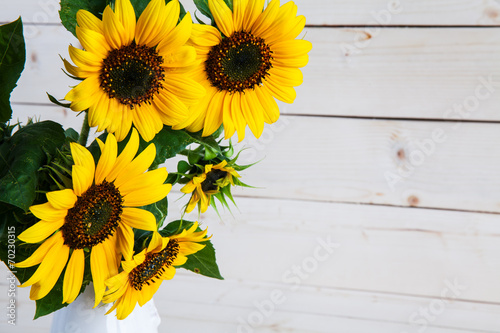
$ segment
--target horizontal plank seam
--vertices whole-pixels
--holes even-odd
[[[335,318],[341,318],[353,320],[359,320],[367,322],[382,323],[388,323],[400,325],[408,324],[408,321],[402,321],[388,320],[367,318],[351,316],[341,315],[331,315],[321,314],[303,311],[278,310],[278,312],[285,313],[304,315],[304,314],[313,315],[318,317]],[[458,331],[470,332],[470,330],[458,327],[438,325],[436,325],[431,322],[427,328],[433,328],[452,329]],[[197,322],[203,322],[225,324],[234,324],[233,322],[229,321],[202,319],[197,318]],[[263,323],[263,324],[256,326],[260,329],[269,328],[276,331],[276,324],[267,324]],[[193,317],[186,317],[178,315],[165,315],[160,317],[167,319],[169,318],[188,319]],[[474,329],[474,333],[497,333],[496,331],[486,330],[480,330]],[[250,307],[234,306],[232,307],[242,308],[246,308],[255,309],[254,307]],[[320,332],[325,332],[321,331],[313,330],[315,331],[308,331],[309,333]],[[183,302],[189,304],[194,302]],[[203,304],[214,304],[210,303],[200,303]]]
[[[452,29],[459,28],[457,29],[466,28],[477,28],[481,29],[484,28],[488,29],[493,28],[500,28],[500,25],[419,25],[415,24],[407,25],[362,25],[358,24],[350,25],[315,25],[311,24],[306,26],[306,28],[334,28],[338,29],[347,28],[391,28],[400,29],[404,28],[433,29],[439,28]]]
[[[463,119],[427,118],[408,118],[386,117],[360,116],[352,115],[338,115],[316,114],[290,113],[282,113],[281,116],[313,117],[330,118],[353,119],[381,120],[406,121],[416,121],[435,122],[464,123],[493,123],[495,124],[500,123],[500,120]]]
[[[321,200],[302,198],[275,197],[269,196],[259,196],[247,195],[235,194],[234,197],[246,198],[250,198],[272,200],[287,200],[308,202],[331,203],[343,204],[356,205],[376,206],[391,207],[403,208],[418,209],[424,209],[442,211],[460,212],[469,213],[476,213],[496,215],[500,215],[500,212],[485,211],[477,210],[471,210],[448,208],[429,207],[423,206],[412,206],[396,205],[375,203],[353,202],[346,201],[326,200]]]
[[[384,117],[362,116],[335,115],[313,114],[291,113],[282,113],[281,116],[288,117],[288,116],[295,117],[327,118],[350,119],[380,120],[399,121],[412,121],[435,122],[464,123],[475,123],[496,124],[500,124],[500,120],[495,121],[495,120],[453,119],[431,118],[402,118]],[[39,107],[54,107],[58,105],[50,103],[26,102],[12,101],[11,104],[14,105],[41,106]]]

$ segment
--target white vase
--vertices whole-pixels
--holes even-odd
[[[101,305],[93,309],[94,301],[94,291],[92,285],[88,285],[82,294],[77,297],[77,299],[66,307],[55,312],[53,318],[51,333],[135,333],[139,332],[144,333],[157,333],[159,324],[161,320],[155,305],[153,299],[141,307],[137,304],[131,314],[126,318],[122,320],[118,320],[115,315],[115,311],[106,316],[105,313],[111,308],[112,304]]]

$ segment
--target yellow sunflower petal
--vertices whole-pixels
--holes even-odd
[[[141,293],[140,291],[136,291],[137,295],[141,294],[141,297],[136,297],[138,302],[140,306],[142,306],[151,300],[156,292],[157,292],[162,283],[162,279],[158,280],[159,279],[155,279],[155,282],[151,283],[150,281],[150,286],[148,286],[144,291],[146,292]]]
[[[281,58],[281,56],[278,56],[273,59],[273,65],[276,66],[290,67],[294,67],[298,68],[306,66],[309,60],[309,58],[308,54],[303,54],[303,55],[293,58]]]
[[[185,105],[189,106],[194,104],[204,97],[206,92],[204,87],[200,84],[192,79],[186,77],[182,75],[171,74],[164,84],[164,88],[173,94],[182,101]]]
[[[92,170],[94,170],[95,166],[95,163],[92,154],[84,147],[79,144],[75,143],[70,143],[71,154],[76,165],[82,166],[87,169]]]
[[[137,300],[134,296],[134,293],[135,289],[129,287],[121,298],[121,303],[116,309],[116,315],[117,319],[121,320],[126,318],[133,310],[134,309],[137,302]]]
[[[117,158],[115,164],[107,177],[110,181],[115,180],[118,175],[128,166],[135,156],[138,150],[139,146],[139,136],[137,130],[133,128],[131,136],[126,146]]]
[[[98,185],[102,183],[108,175],[112,169],[115,164],[117,155],[118,148],[116,139],[114,135],[110,134],[106,137],[106,141],[104,149],[99,159],[95,172],[95,184]]]
[[[205,247],[205,245],[194,242],[180,242],[179,245],[180,246],[179,253],[181,253],[186,256],[197,252],[201,250]]]
[[[279,7],[280,5],[279,0],[272,0],[265,9],[255,20],[254,24],[250,30],[250,32],[256,36],[260,36],[264,32],[266,31],[274,21],[279,11]]]
[[[82,194],[86,192],[93,182],[93,170],[90,170],[82,166],[76,165],[72,165],[72,174],[73,188],[74,192],[77,196],[81,196]]]
[[[171,267],[166,268],[164,272],[163,273],[160,278],[163,280],[170,280],[175,276],[176,272],[176,271],[175,267],[169,266]]]
[[[44,259],[35,273],[34,276],[40,271],[41,278],[38,282],[39,288],[30,291],[30,300],[37,300],[46,296],[53,288],[67,263],[69,254],[69,247],[62,244],[56,244],[47,255],[46,259]]]
[[[207,47],[214,46],[220,43],[221,39],[220,32],[215,27],[208,25],[192,24],[191,38],[191,42],[197,45]]]
[[[181,188],[181,192],[186,193],[186,194],[190,193],[194,191],[198,185],[193,183],[191,180],[190,182],[189,182]]]
[[[160,111],[159,115],[163,123],[170,126],[178,124],[186,120],[189,114],[188,107],[178,98],[174,95],[163,90],[159,94],[155,96],[154,103],[156,108]]]
[[[156,34],[151,34],[147,45],[155,46],[159,45],[164,39],[169,37],[172,31],[176,26],[178,22],[179,18],[180,10],[180,3],[176,0],[174,1],[170,1],[166,6],[162,8],[163,14],[162,14],[158,23],[158,29]]]
[[[130,44],[133,40],[135,36],[136,24],[136,19],[135,12],[130,0],[116,0],[115,5],[115,13],[122,24],[125,31],[123,39],[123,44],[126,45]]]
[[[120,186],[120,193],[123,195],[139,190],[150,187],[163,184],[168,177],[168,173],[165,167],[162,167],[157,169],[153,170],[147,172],[130,179]]]
[[[79,10],[77,13],[76,17],[78,26],[96,31],[102,34],[103,34],[103,26],[102,21],[98,19],[98,18],[88,11],[84,10]]]
[[[85,258],[83,249],[74,249],[72,254],[69,260],[64,277],[63,284],[63,296],[62,303],[72,303],[76,298],[79,294],[82,284],[84,272],[85,264]]]
[[[106,256],[107,264],[107,268],[105,276],[105,280],[114,275],[118,274],[118,269],[120,265],[120,260],[121,256],[118,252],[117,243],[117,238],[116,233],[100,244],[103,244],[103,248]]]
[[[46,196],[51,205],[56,209],[65,210],[72,208],[77,200],[77,197],[72,189],[65,189],[56,191],[48,192]]]
[[[293,103],[296,97],[296,92],[294,88],[292,87],[282,86],[272,81],[274,80],[268,80],[265,84],[266,86],[273,95],[276,98],[286,103]]]
[[[68,92],[64,98],[69,101],[77,102],[81,102],[80,108],[76,108],[72,106],[72,110],[77,111],[81,111],[86,109],[90,107],[97,100],[95,95],[99,90],[99,86],[98,77],[94,75],[88,77]]]
[[[38,205],[34,205],[29,208],[32,213],[38,218],[44,221],[53,222],[58,221],[64,218],[67,213],[67,209],[61,209],[63,210],[56,209],[52,206],[50,202]]]
[[[163,126],[162,120],[155,109],[150,107],[146,104],[140,106],[138,110],[133,114],[133,122],[135,127],[136,127],[144,141],[148,142],[151,141]]]
[[[77,37],[84,49],[94,54],[98,55],[102,59],[106,57],[108,53],[108,49],[109,47],[105,38],[103,35],[93,30],[79,27],[77,25],[76,30]]]
[[[305,40],[298,39],[294,40],[289,40],[277,43],[273,45],[272,49],[273,53],[273,57],[280,60],[284,59],[297,58],[309,52],[312,48],[312,43]]]
[[[265,1],[266,0],[254,0],[248,2],[246,9],[243,20],[242,29],[248,31],[249,31],[252,26],[253,26],[255,21],[262,12],[264,7]]]
[[[171,184],[163,184],[153,188],[149,188],[137,191],[130,193],[124,197],[124,206],[137,207],[148,205],[156,202],[165,198],[170,191],[172,186]]]
[[[117,176],[114,183],[116,187],[120,188],[121,185],[125,183],[130,179],[135,177],[143,173],[150,167],[156,156],[156,148],[154,144],[150,144],[133,160],[124,167]]]
[[[103,297],[103,303],[110,303],[115,301],[124,294],[129,285],[128,282],[128,275],[125,271],[120,273],[108,279],[105,283],[108,288]]]
[[[123,210],[121,217],[122,222],[133,228],[138,229],[150,231],[157,231],[155,216],[150,212],[143,209],[135,208],[127,208],[126,206]]]
[[[306,18],[301,15],[287,21],[286,26],[280,33],[281,34],[276,33],[266,40],[267,43],[272,46],[275,43],[287,40],[292,40],[298,37],[299,35],[304,29],[306,22]]]
[[[35,224],[21,233],[18,238],[24,242],[29,243],[37,243],[43,241],[64,225],[65,219],[60,219],[62,220],[48,222],[44,221],[40,221]]]
[[[278,39],[289,31],[293,24],[293,20],[297,14],[297,7],[293,1],[290,1],[281,6],[273,20],[269,25],[266,30],[263,31],[258,35],[265,40],[268,44],[273,42]]]
[[[190,13],[187,13],[178,25],[164,37],[158,45],[157,48],[161,54],[163,50],[167,49],[173,50],[171,49],[176,49],[184,45],[189,39],[191,35],[192,27],[193,25]]]
[[[233,98],[234,95],[237,95],[237,93],[235,94],[228,94],[224,100],[223,111],[223,120],[225,139],[229,139],[233,136],[236,129],[236,127],[233,121],[231,114],[231,105]]]
[[[172,266],[180,266],[184,265],[187,261],[187,257],[184,255],[180,255],[180,253],[179,253],[172,263]]]
[[[108,5],[104,10],[103,15],[103,25],[104,35],[109,45],[114,49],[118,49],[122,46],[126,45],[128,35],[126,35],[125,29],[122,23],[117,15],[113,11]]]
[[[254,90],[247,90],[245,95],[242,99],[241,104],[243,114],[246,121],[252,132],[256,138],[260,137],[263,131],[264,127],[264,121],[263,110],[262,106],[257,97]]]
[[[122,254],[126,260],[131,260],[133,255],[134,235],[132,228],[125,224],[126,223],[119,222],[119,227],[116,232],[117,242],[117,247]]]
[[[94,72],[98,73],[101,69],[102,63],[102,58],[97,55],[93,53],[76,48],[71,45],[70,44],[69,49],[68,48],[70,57],[75,64],[83,70],[90,72]]]
[[[190,46],[182,46],[175,49],[162,52],[160,54],[163,58],[163,62],[162,66],[167,68],[184,67],[188,66],[193,65],[196,60],[196,51],[194,47]]]
[[[105,289],[104,282],[106,278],[107,262],[106,255],[102,242],[92,247],[91,251],[90,260],[92,277],[93,285],[94,283],[95,301],[94,308],[99,304],[103,296]]]
[[[270,69],[269,74],[273,81],[280,85],[285,86],[293,86],[293,87],[301,85],[303,81],[303,75],[300,69],[287,67],[276,66],[276,67]]]
[[[233,94],[232,99],[230,106],[230,111],[232,122],[238,134],[238,141],[240,142],[244,139],[245,135],[246,122],[242,110],[242,98],[243,98],[242,94],[238,92],[238,93]],[[223,125],[226,127],[226,124]]]
[[[247,8],[248,0],[241,0],[237,1],[233,1],[233,15],[234,29],[235,31],[239,31],[243,30],[243,24],[245,17]]]
[[[157,232],[153,232],[153,235],[146,252],[158,252],[164,249],[167,244],[168,244],[169,238],[167,237],[163,237]]]
[[[32,255],[25,260],[21,262],[15,264],[15,267],[24,268],[34,266],[40,264],[54,244],[61,241],[62,237],[62,233],[59,232],[55,234],[42,243]]]
[[[279,108],[276,102],[272,96],[272,93],[268,90],[266,86],[261,86],[255,90],[258,97],[264,108],[264,118],[267,123],[271,124],[278,120],[280,115]]]
[[[207,113],[204,126],[203,133],[202,135],[205,136],[209,135],[215,132],[219,128],[222,123],[222,114],[223,116],[222,108],[223,102],[226,95],[226,91],[221,91],[223,92],[216,93],[213,97],[208,107]]]
[[[235,28],[233,20],[233,15],[230,9],[223,0],[209,0],[208,2],[210,11],[212,14],[216,23],[216,25],[219,29],[226,37],[230,37],[235,31]]]

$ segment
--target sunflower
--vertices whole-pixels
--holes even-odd
[[[274,98],[287,103],[292,103],[297,95],[293,86],[300,86],[304,77],[299,69],[308,63],[308,53],[313,46],[310,42],[296,38],[305,26],[305,16],[296,16],[297,6],[291,1],[280,7],[279,0],[272,0],[267,7],[263,10],[265,0],[233,0],[233,12],[223,0],[208,0],[209,7],[218,29],[208,25],[194,25],[191,39],[189,43],[197,49],[198,58],[204,64],[195,70],[195,81],[202,83],[207,92],[206,97],[197,104],[191,107],[190,117],[184,122],[174,128],[186,127],[189,131],[198,131],[203,129],[203,136],[212,135],[223,123],[226,139],[232,136],[236,130],[240,142],[244,137],[247,124],[257,138],[263,133],[264,123],[274,123],[279,117],[279,108]]]
[[[200,202],[201,213],[204,213],[207,209],[211,201],[211,196],[217,194],[221,188],[223,188],[230,184],[234,186],[234,182],[233,177],[240,177],[233,167],[227,166],[227,161],[223,161],[216,165],[208,164],[204,166],[204,171],[201,175],[196,176],[181,189],[181,192],[186,193],[193,193],[189,202],[186,208],[186,214],[192,211],[198,202]]]
[[[20,267],[39,266],[31,278],[20,286],[31,286],[30,299],[37,300],[47,295],[54,286],[65,267],[63,286],[63,303],[70,303],[75,300],[81,289],[84,273],[86,251],[90,251],[90,265],[95,294],[95,306],[99,303],[105,291],[104,283],[107,278],[117,273],[121,254],[128,259],[132,257],[134,237],[132,228],[152,231],[156,231],[156,221],[153,214],[138,207],[157,202],[169,193],[172,185],[164,183],[168,175],[165,168],[145,172],[155,158],[156,152],[155,145],[151,144],[135,158],[139,145],[139,135],[133,130],[130,140],[119,156],[117,156],[117,141],[114,135],[108,134],[105,144],[98,140],[101,150],[101,156],[96,166],[90,152],[79,144],[71,143],[71,152],[74,162],[72,169],[73,188],[56,191],[47,193],[47,203],[31,206],[30,210],[40,221],[20,234],[18,238],[25,243],[38,243],[44,241],[30,257],[15,266]]]
[[[205,89],[188,75],[190,67],[196,63],[196,50],[191,46],[186,46],[192,30],[192,23],[189,12],[176,27],[181,9],[178,0],[172,0],[166,6],[164,0],[151,0],[137,21],[133,7],[130,0],[116,0],[113,12],[110,6],[106,7],[100,20],[88,11],[80,10],[77,14],[76,34],[85,51],[69,45],[69,54],[76,67],[64,60],[65,67],[70,74],[84,80],[70,91],[64,98],[71,102],[71,110],[82,111],[88,109],[88,120],[91,127],[98,126],[98,131],[105,130],[115,134],[118,141],[124,140],[133,123],[144,140],[149,141],[162,129],[163,125],[175,125],[185,120],[188,115],[188,106],[192,105],[205,95]]]
[[[184,229],[180,234],[168,237],[162,237],[159,233],[155,232],[150,243],[146,249],[136,255],[130,260],[126,260],[121,263],[123,271],[107,280],[105,285],[109,288],[104,295],[103,302],[108,303],[114,302],[113,306],[108,310],[107,314],[111,313],[115,308],[117,311],[116,315],[118,319],[124,319],[131,313],[137,302],[141,307],[150,300],[156,292],[164,280],[169,280],[173,278],[176,272],[175,266],[182,266],[187,260],[186,256],[198,252],[206,246],[198,243],[209,240],[211,238],[206,238],[207,230],[196,232],[199,223],[194,223],[188,230]]]

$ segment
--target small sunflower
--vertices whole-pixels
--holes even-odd
[[[218,30],[210,25],[194,25],[190,44],[196,48],[199,60],[204,64],[195,70],[195,79],[203,84],[207,92],[206,97],[197,104],[191,107],[190,117],[183,123],[173,128],[185,127],[192,132],[203,129],[203,136],[212,135],[223,123],[226,139],[232,136],[237,130],[239,141],[244,138],[247,124],[257,138],[263,133],[264,123],[274,123],[279,117],[279,108],[274,98],[287,103],[292,103],[297,95],[293,87],[301,85],[304,77],[299,69],[308,63],[308,53],[313,46],[310,42],[296,38],[305,26],[305,16],[296,16],[297,6],[291,1],[280,7],[279,0],[272,0],[267,7],[263,10],[265,0],[233,0],[233,12],[223,0],[207,0]]]
[[[206,211],[211,202],[211,196],[219,193],[219,190],[229,185],[235,185],[233,177],[241,177],[232,166],[227,166],[227,161],[224,161],[216,165],[208,164],[204,166],[204,172],[200,175],[195,177],[184,186],[181,190],[184,194],[193,193],[189,202],[186,208],[186,213],[191,212],[199,201],[202,214]]]
[[[104,303],[114,303],[107,314],[111,313],[115,308],[117,311],[116,317],[121,320],[127,317],[133,310],[137,302],[141,307],[150,300],[156,292],[164,280],[169,280],[173,278],[176,272],[175,266],[180,266],[187,262],[187,256],[201,250],[206,246],[198,243],[211,239],[205,237],[208,230],[196,232],[199,223],[195,223],[187,230],[185,229],[179,234],[168,237],[162,237],[159,233],[155,232],[150,243],[146,249],[136,255],[130,260],[126,260],[121,263],[123,271],[107,280],[105,285],[109,288],[105,294],[103,300]]]
[[[71,143],[71,152],[74,162],[72,169],[73,188],[55,191],[47,193],[48,203],[31,206],[30,210],[40,221],[20,234],[18,238],[25,243],[37,243],[44,241],[32,255],[15,266],[24,267],[39,266],[30,279],[20,286],[31,286],[30,299],[37,300],[47,295],[54,286],[65,267],[63,286],[63,303],[70,303],[75,300],[81,289],[85,266],[85,252],[90,250],[90,266],[95,293],[95,306],[100,302],[105,290],[105,280],[118,272],[119,262],[121,255],[128,259],[132,256],[134,239],[133,228],[152,231],[156,231],[156,221],[154,215],[148,211],[137,208],[162,200],[171,190],[171,184],[164,184],[168,174],[165,168],[145,172],[154,160],[156,153],[155,145],[151,144],[135,158],[139,145],[139,135],[133,130],[130,140],[119,156],[117,156],[117,142],[114,135],[108,134],[105,144],[98,140],[101,150],[101,156],[96,166],[90,152],[79,144]]]
[[[118,141],[124,140],[133,123],[145,141],[150,141],[162,128],[164,124],[172,126],[184,121],[188,115],[188,107],[204,96],[205,92],[204,88],[189,76],[189,68],[196,63],[196,52],[193,47],[185,45],[191,35],[192,25],[190,14],[186,14],[179,24],[180,5],[178,0],[172,0],[166,6],[164,0],[151,0],[137,21],[134,10],[130,0],[115,0],[114,12],[108,5],[102,14],[102,21],[86,10],[78,10],[76,34],[85,51],[69,45],[69,54],[76,67],[64,60],[65,66],[69,73],[84,80],[70,91],[64,98],[71,102],[71,109],[75,111],[88,110],[89,125],[115,134]]]

